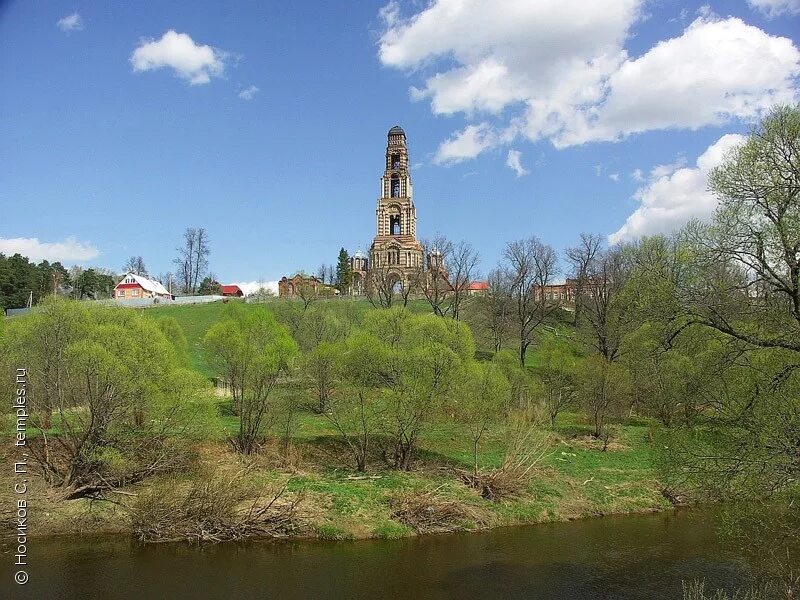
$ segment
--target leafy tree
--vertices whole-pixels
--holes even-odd
[[[467,361],[459,377],[459,392],[453,400],[454,412],[458,421],[465,424],[469,430],[472,442],[474,473],[477,476],[479,469],[479,453],[480,445],[485,435],[493,425],[501,422],[510,392],[510,386],[501,369],[496,364]]]
[[[782,106],[774,109],[751,133],[745,143],[729,152],[724,162],[710,173],[710,186],[721,202],[710,226],[695,225],[687,231],[686,237],[695,256],[693,277],[687,277],[681,289],[684,306],[688,309],[683,328],[698,324],[713,328],[750,345],[763,348],[781,348],[800,353],[800,106]]]
[[[191,401],[202,385],[200,379],[182,366],[173,347],[154,322],[135,312],[119,308],[100,307],[52,298],[42,303],[39,310],[14,320],[9,325],[0,353],[8,364],[25,364],[29,369],[29,399],[32,415],[30,423],[42,433],[29,447],[47,482],[58,488],[63,498],[91,495],[178,467],[182,453],[175,442],[189,427],[194,406]]]
[[[555,425],[558,414],[563,410],[574,405],[577,399],[577,387],[579,372],[579,358],[573,345],[561,335],[548,335],[540,344],[536,351],[535,367],[534,371],[542,385],[542,395],[551,427]]]
[[[365,332],[357,332],[349,338],[345,344],[332,345],[331,349],[336,351],[336,368],[346,387],[328,398],[325,415],[347,445],[354,459],[357,470],[362,472],[366,470],[368,456],[373,446],[375,437],[381,428],[384,406],[382,400],[383,388],[387,383],[386,364],[392,360],[392,351],[373,336]]]
[[[342,247],[339,252],[336,268],[336,281],[341,294],[345,294],[349,290],[353,280],[353,275],[348,252]]]
[[[200,295],[217,295],[221,294],[221,284],[212,277],[214,276],[205,276],[201,282],[197,291]]]
[[[621,413],[630,398],[631,388],[629,373],[621,366],[608,360],[601,355],[593,355],[585,360],[579,381],[579,396],[594,427],[594,436],[600,438],[606,434],[606,424],[609,416]]]
[[[313,410],[321,414],[327,411],[334,386],[340,375],[340,356],[343,350],[341,344],[330,342],[321,342],[304,357],[305,372],[313,378],[315,384],[317,399],[317,403]]]
[[[385,311],[375,311],[365,316],[364,330],[383,346],[386,358],[381,367],[387,390],[386,428],[388,436],[392,440],[391,461],[395,468],[409,470],[420,433],[440,411],[455,386],[459,370],[464,363],[472,359],[475,349],[471,333],[466,325],[457,321],[440,319],[432,315],[413,315],[405,309],[396,308]]]
[[[230,304],[225,317],[209,329],[204,338],[205,343],[212,353],[216,366],[230,384],[234,412],[240,416],[239,430],[234,442],[235,448],[243,454],[250,454],[254,452],[265,431],[276,415],[271,397],[278,379],[290,370],[298,353],[297,346],[287,330],[277,322],[273,314],[262,307],[247,311],[237,304]]]

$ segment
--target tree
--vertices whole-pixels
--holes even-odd
[[[720,201],[711,226],[697,225],[687,230],[687,238],[695,255],[695,277],[687,278],[681,292],[688,310],[682,328],[697,324],[710,327],[750,345],[763,348],[782,348],[800,353],[800,106],[780,106],[772,110],[750,134],[745,143],[729,151],[723,163],[709,174],[710,187]]]
[[[575,403],[577,396],[577,383],[579,371],[577,354],[574,347],[563,335],[548,335],[536,350],[535,373],[542,385],[542,393],[551,426],[555,426],[558,414]]]
[[[495,353],[500,351],[509,332],[513,307],[510,286],[506,275],[502,269],[497,269],[489,273],[488,280],[488,291],[482,300],[485,316],[485,321],[491,336],[493,348]]]
[[[594,436],[598,438],[603,437],[606,432],[606,422],[611,413],[619,414],[630,396],[630,380],[627,371],[619,365],[611,362],[601,355],[595,354],[586,359],[581,372],[578,391],[586,412],[589,416],[594,426]]]
[[[420,434],[440,411],[456,384],[458,372],[464,362],[471,360],[474,354],[474,342],[469,328],[463,323],[438,318],[433,315],[413,315],[405,309],[397,308],[385,311],[375,311],[367,314],[364,323],[365,332],[373,336],[387,357],[380,367],[386,390],[386,432],[391,444],[391,464],[398,469],[409,470]]]
[[[136,275],[148,277],[148,273],[143,260],[142,256],[131,256],[122,268],[123,273],[131,272]]]
[[[391,308],[395,302],[396,297],[395,288],[398,282],[398,277],[395,272],[391,271],[388,265],[377,264],[377,261],[372,263],[366,276],[365,287],[365,294],[371,305],[376,308]]]
[[[339,252],[336,268],[336,280],[340,293],[343,294],[348,293],[353,282],[353,278],[352,269],[348,252],[342,247]]]
[[[200,284],[198,289],[198,293],[202,295],[217,295],[221,294],[221,284],[211,275],[208,276],[204,277]]]
[[[597,253],[594,260],[588,264],[586,286],[580,301],[590,345],[607,360],[615,361],[618,357],[623,336],[627,333],[631,321],[632,307],[632,298],[621,296],[629,274],[629,266],[625,252],[620,247]],[[635,294],[635,290],[630,291]]]
[[[287,330],[277,322],[272,314],[262,307],[247,312],[239,304],[229,304],[225,318],[211,327],[205,335],[205,343],[213,355],[216,366],[231,386],[233,409],[240,419],[239,430],[232,444],[242,454],[252,454],[257,448],[260,440],[276,415],[271,396],[279,377],[289,372],[298,353],[297,346]]]
[[[450,316],[455,319],[459,320],[463,305],[469,294],[469,288],[478,265],[479,259],[477,252],[466,242],[454,243],[441,234],[435,237],[432,242],[422,241],[423,255],[429,258],[428,264],[422,263],[418,268],[415,278],[418,287],[430,304],[435,314],[439,316]]]
[[[573,277],[575,281],[575,295],[574,324],[578,326],[585,291],[590,283],[590,269],[602,247],[602,237],[596,234],[581,233],[579,244],[566,250],[566,257],[572,269]]]
[[[534,332],[559,308],[558,301],[548,300],[545,290],[557,273],[557,257],[553,248],[543,243],[536,236],[526,239],[508,243],[504,252],[506,264],[505,271],[514,308],[513,315],[517,331],[520,364],[524,366],[527,349],[533,341]]]
[[[481,441],[493,425],[501,421],[510,391],[510,386],[501,369],[496,364],[467,361],[459,378],[460,391],[453,402],[456,419],[467,426],[470,432],[473,454],[474,476],[479,473],[479,452]]]
[[[208,270],[208,257],[210,253],[208,234],[204,228],[187,228],[183,235],[183,245],[177,249],[178,256],[174,261],[178,277],[184,293],[193,294],[197,291],[199,283]]]
[[[42,303],[39,310],[9,322],[7,334],[0,343],[0,362],[12,365],[25,365],[29,370],[29,394],[30,424],[41,434],[27,446],[41,469],[46,482],[58,489],[63,498],[91,496],[179,466],[182,454],[176,443],[193,421],[194,400],[202,385],[201,379],[184,368],[174,348],[152,320],[134,311],[51,298]]]
[[[335,356],[337,372],[347,387],[328,398],[327,410],[323,413],[335,428],[350,450],[358,471],[362,472],[366,470],[367,460],[376,435],[380,431],[383,406],[380,400],[382,388],[386,383],[384,367],[391,358],[391,354],[387,346],[372,336],[364,332],[358,332],[349,338],[345,344],[335,345]]]

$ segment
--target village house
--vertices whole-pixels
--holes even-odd
[[[122,279],[115,287],[113,293],[113,298],[121,301],[143,299],[155,299],[174,300],[173,296],[160,282],[152,280],[143,276],[129,272],[124,275]]]
[[[221,285],[220,287],[221,295],[227,297],[243,297],[244,293],[239,286],[234,284],[228,285]]]

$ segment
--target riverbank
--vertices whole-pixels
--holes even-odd
[[[591,437],[588,426],[577,413],[560,415],[556,426],[547,430],[553,441],[547,455],[524,490],[510,498],[490,501],[465,483],[463,475],[470,470],[472,458],[468,436],[456,425],[440,425],[427,431],[412,471],[404,472],[382,467],[380,456],[374,456],[367,473],[358,473],[347,467],[347,452],[323,417],[309,413],[301,414],[288,451],[278,439],[256,457],[244,458],[230,450],[223,430],[192,444],[193,458],[191,466],[182,472],[153,478],[107,495],[107,499],[56,500],[43,483],[35,478],[29,494],[29,530],[31,537],[96,533],[133,534],[136,522],[159,526],[157,512],[187,510],[187,496],[197,497],[199,490],[227,505],[216,507],[231,518],[254,506],[260,506],[279,496],[272,509],[292,505],[289,526],[274,529],[275,536],[329,539],[397,538],[441,531],[469,531],[514,525],[564,521],[604,515],[654,512],[670,507],[654,474],[651,451],[651,427],[644,421],[618,425],[605,452],[602,442]],[[488,469],[499,466],[503,455],[502,431],[492,431],[481,451],[481,467]],[[8,482],[2,481],[4,507],[12,505]],[[164,533],[163,539],[181,538]]]

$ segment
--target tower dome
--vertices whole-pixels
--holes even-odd
[[[397,135],[401,135],[405,138],[405,133],[403,129],[400,126],[396,125],[389,130],[388,135],[389,136]]]

